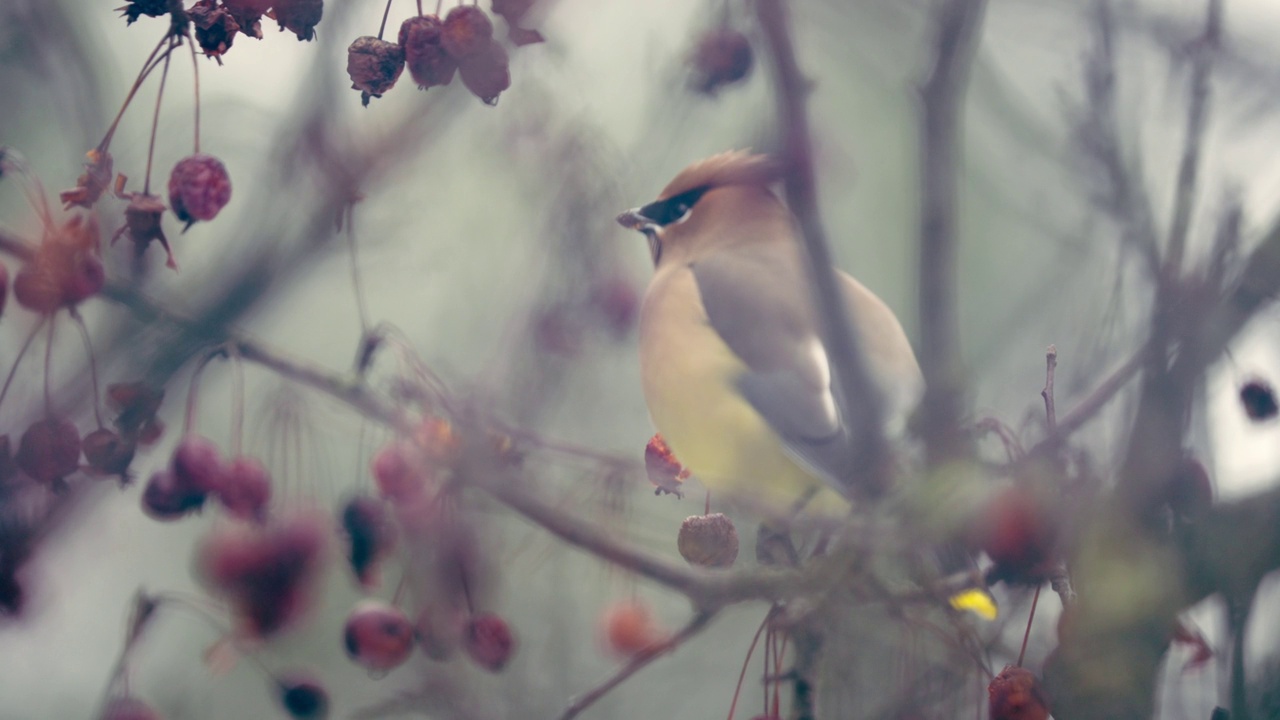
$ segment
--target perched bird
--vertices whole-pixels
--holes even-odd
[[[835,391],[795,218],[769,186],[782,178],[778,164],[763,156],[730,151],[698,162],[679,173],[653,202],[618,216],[619,223],[647,235],[655,268],[640,311],[640,350],[644,392],[652,421],[677,458],[715,494],[721,493],[771,518],[786,519],[803,506],[806,512],[839,512],[847,507],[848,484],[859,468],[850,466],[849,420],[858,412]],[[878,297],[849,275],[839,272],[840,286],[873,387],[879,392],[886,432],[900,432],[923,391],[923,380],[911,346],[896,316]]]

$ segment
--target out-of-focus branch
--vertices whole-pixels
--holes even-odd
[[[1222,21],[1222,0],[1209,0],[1207,8],[1203,35],[1194,43],[1189,92],[1188,111],[1184,141],[1177,179],[1164,277],[1171,279],[1180,276],[1190,220],[1194,209],[1203,137],[1209,104],[1210,88],[1209,81],[1215,53],[1220,41]]]
[[[572,720],[624,681],[660,657],[675,651],[687,640],[703,630],[715,616],[715,611],[700,611],[677,633],[667,640],[648,649],[631,660],[618,671],[596,687],[584,694],[574,699],[560,716],[560,720]]]
[[[965,440],[959,424],[963,401],[962,372],[960,368],[957,277],[958,238],[956,204],[963,104],[970,65],[977,46],[986,0],[947,0],[938,7],[934,64],[920,90],[921,104],[920,170],[921,216],[919,243],[919,293],[922,358],[921,364],[926,383],[922,428],[929,462],[935,466],[965,453]]]
[[[858,465],[869,469],[853,492],[875,497],[888,487],[889,457],[882,429],[882,401],[872,382],[858,344],[833,264],[829,245],[819,211],[806,102],[810,84],[800,71],[795,55],[787,9],[782,0],[758,0],[756,6],[760,25],[768,47],[777,86],[777,102],[786,170],[785,189],[787,201],[800,226],[831,367],[833,383],[846,407],[857,408],[847,419]]]

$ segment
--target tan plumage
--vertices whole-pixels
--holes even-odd
[[[714,492],[722,492],[765,513],[782,516],[825,483],[838,488],[857,469],[846,466],[841,430],[854,408],[842,407],[834,395],[793,216],[768,186],[780,176],[776,164],[761,156],[733,151],[695,163],[675,177],[653,203],[620,216],[620,223],[647,233],[654,254],[655,271],[643,301],[640,323],[640,352],[645,397],[654,423],[680,461]],[[891,427],[900,427],[917,399],[923,382],[910,344],[892,311],[853,278],[840,272],[848,308],[876,386],[881,391]],[[828,490],[815,504],[826,509],[842,506]]]

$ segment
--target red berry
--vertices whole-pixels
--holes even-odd
[[[78,469],[81,449],[79,433],[72,423],[56,418],[48,418],[32,424],[22,436],[16,459],[17,466],[32,479],[47,483],[66,477]]]
[[[743,33],[730,30],[717,30],[704,35],[695,49],[692,60],[693,77],[690,82],[696,91],[706,94],[714,94],[720,87],[743,80],[749,73],[753,63],[753,56],[750,43]]]
[[[382,495],[393,502],[407,502],[418,498],[425,489],[429,474],[423,455],[414,444],[405,440],[393,440],[379,451],[373,460],[371,468],[376,483]]]
[[[218,448],[211,440],[193,435],[188,435],[176,446],[171,462],[170,468],[175,480],[183,487],[193,491],[208,493],[219,491],[225,471]]]
[[[731,566],[736,559],[739,549],[739,541],[736,529],[731,520],[720,512],[712,514],[688,517],[682,524],[678,534],[678,549],[683,558],[692,565],[721,568]]]
[[[1006,666],[997,677],[992,680],[988,688],[991,720],[1049,720],[1048,702],[1037,678],[1032,672],[1020,667]]]
[[[460,61],[472,55],[485,51],[491,44],[493,33],[493,26],[486,14],[479,7],[468,5],[460,5],[451,10],[444,20],[442,43],[445,50],[456,59]]]
[[[268,508],[272,494],[272,485],[270,476],[265,467],[254,458],[243,456],[235,459],[224,468],[221,481],[216,491],[216,497],[226,509],[229,514],[243,520],[262,521],[266,519]]]
[[[278,680],[276,684],[282,706],[291,718],[298,720],[319,720],[326,717],[328,713],[329,700],[327,692],[322,685],[313,679],[302,677],[292,677]]]
[[[352,88],[361,91],[363,105],[367,107],[371,97],[380,97],[394,86],[405,66],[405,54],[400,45],[371,36],[358,37],[348,48],[347,61],[347,72],[353,84]]]
[[[511,83],[508,55],[503,47],[495,41],[490,40],[485,47],[459,60],[459,74],[465,86],[475,95],[487,104],[496,106],[499,94],[509,88]]]
[[[141,501],[143,510],[148,516],[161,521],[175,520],[202,508],[207,496],[206,492],[192,488],[186,484],[179,481],[171,471],[166,470],[153,473],[144,490]]]
[[[110,701],[104,709],[99,720],[162,720],[162,716],[147,704],[133,697],[122,697]]]
[[[413,625],[401,610],[389,604],[374,600],[367,600],[357,605],[349,615],[344,628],[344,644],[349,657],[369,670],[380,671],[391,670],[404,662],[412,650],[415,634]]]
[[[271,12],[279,24],[282,31],[287,29],[295,34],[299,40],[308,41],[315,37],[314,29],[321,20],[323,12],[323,0],[275,0]]]
[[[605,610],[602,620],[604,636],[610,649],[620,655],[629,657],[643,654],[650,651],[665,640],[665,635],[655,624],[648,605],[638,600],[630,600],[614,604]]]
[[[103,427],[85,436],[82,443],[83,453],[89,466],[108,475],[125,475],[135,454],[135,443],[123,439],[113,431]]]
[[[385,504],[381,501],[371,497],[363,496],[353,498],[346,503],[341,514],[341,522],[349,541],[348,557],[352,568],[361,584],[367,588],[373,586],[377,563],[390,550],[395,538]]]
[[[228,173],[222,162],[214,156],[201,153],[185,157],[176,164],[171,173],[168,184],[170,204],[177,218],[189,226],[195,222],[212,220],[230,200],[232,189]]]
[[[404,21],[399,31],[399,44],[403,49],[406,63],[412,78],[421,89],[437,86],[445,86],[451,82],[457,69],[457,62],[445,49],[442,43],[443,35],[443,25],[437,16],[431,15],[411,17]]]
[[[494,613],[482,613],[471,618],[464,631],[464,640],[469,656],[480,666],[492,672],[499,672],[506,666],[515,650],[515,640],[506,621]]]
[[[14,279],[14,296],[19,305],[33,312],[47,314],[57,310],[63,305],[63,292],[55,276],[35,260],[25,264],[17,273]]]
[[[299,617],[308,606],[322,564],[326,535],[322,524],[309,517],[296,517],[270,527],[263,528],[241,525],[224,527],[205,540],[198,553],[197,562],[199,573],[213,590],[228,600],[239,618],[243,631],[254,637],[265,637],[280,631]]]
[[[1019,484],[1007,488],[997,494],[988,507],[982,519],[983,525],[979,532],[982,548],[994,562],[1002,579],[1037,582],[1047,574],[1055,558],[1056,522],[1044,506],[1043,501],[1027,486]]]

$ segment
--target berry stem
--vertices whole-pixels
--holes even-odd
[[[770,706],[771,664],[771,660],[773,655],[774,637],[774,630],[771,624],[766,623],[768,628],[765,634],[765,641],[762,678],[763,700],[762,709],[767,714]],[[777,673],[776,664],[773,668],[773,673]]]
[[[184,437],[193,433],[196,412],[198,408],[198,394],[201,377],[205,368],[211,360],[226,352],[222,347],[207,354],[194,369],[191,377],[185,412],[183,431]]]
[[[423,15],[422,0],[416,0],[416,4],[418,15],[421,16]]]
[[[87,326],[79,312],[72,307],[69,312],[80,332],[81,337],[89,359],[91,381],[93,390],[93,397],[92,406],[98,430],[104,428],[100,406],[100,397],[98,373],[95,354]]]
[[[193,65],[194,89],[194,154],[200,154],[200,111],[201,107],[200,98],[200,81],[199,66],[195,49],[195,44],[189,36],[187,42],[191,55]]]
[[[21,361],[30,347],[39,331],[48,320],[48,317],[43,317],[33,328],[25,340],[15,359],[11,369],[0,392],[0,404],[2,404]]]
[[[161,75],[153,117],[153,121],[150,136],[147,161],[144,182],[143,195],[150,195],[149,188],[154,152],[158,130],[159,115],[169,67],[173,45],[174,41],[170,40],[170,49],[164,56],[164,66]]]
[[[779,606],[774,605],[769,610],[754,636],[743,664],[730,707],[727,720],[733,720],[734,715],[744,679],[751,658],[761,636],[779,609]]]
[[[129,91],[120,109],[97,148],[101,152],[106,152],[123,115],[148,75],[154,68],[159,59],[157,55],[169,40],[169,36],[167,33],[160,41],[145,61],[139,74]],[[165,52],[166,57],[172,45]]]
[[[51,417],[53,414],[51,396],[49,388],[49,381],[54,333],[55,323],[51,319],[47,327],[47,338],[46,351],[44,365],[44,382],[43,391],[46,414]]]
[[[377,38],[378,40],[382,40],[388,18],[392,0],[387,0]]]
[[[1022,666],[1037,605],[1042,585],[1037,585],[1033,598],[1025,631],[1016,665],[1020,667]]]

